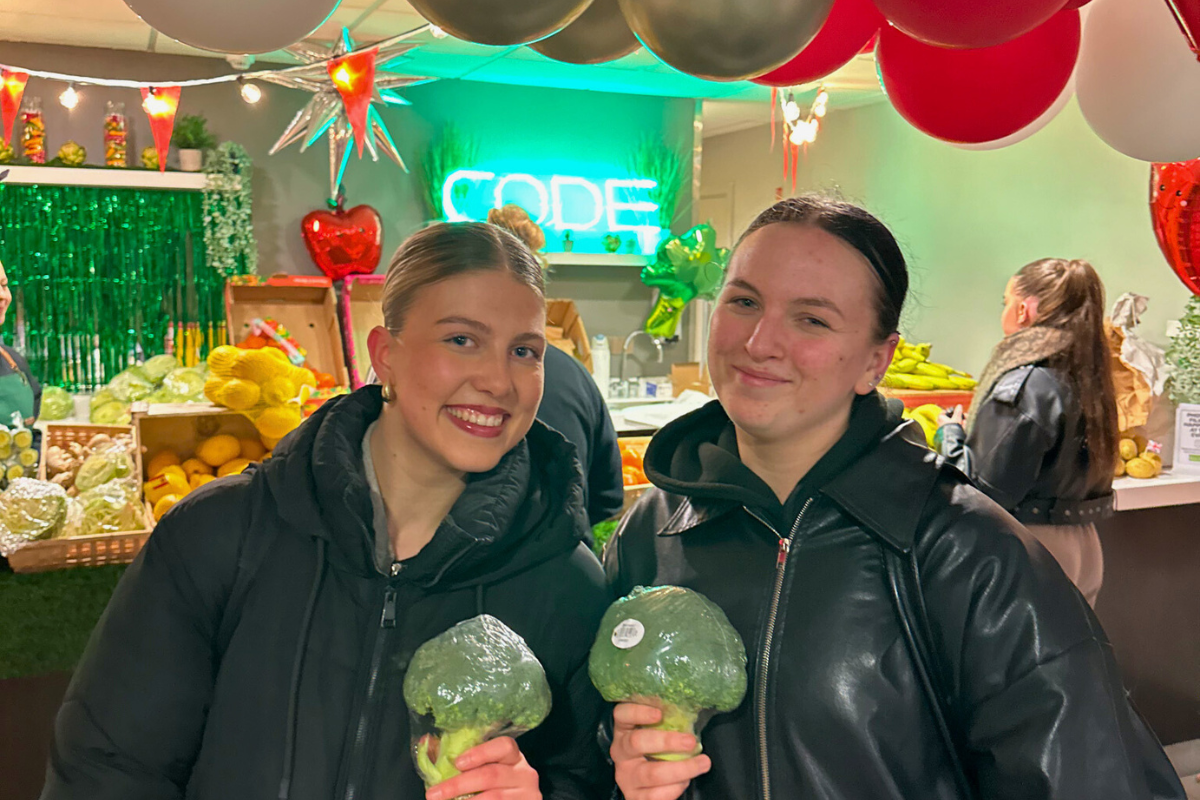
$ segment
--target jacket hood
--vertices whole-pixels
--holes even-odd
[[[428,545],[406,563],[405,578],[422,585],[447,590],[493,582],[569,551],[586,539],[587,527],[583,507],[583,476],[574,462],[574,448],[559,434],[536,421],[524,440],[510,451],[492,471],[469,475],[466,488]],[[361,575],[375,575],[373,510],[363,463],[362,441],[368,427],[380,416],[383,403],[379,386],[372,385],[329,401],[277,446],[272,457],[259,468],[280,516],[298,532],[326,540],[331,565]]]

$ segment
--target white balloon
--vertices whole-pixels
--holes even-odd
[[[988,142],[976,143],[951,143],[956,147],[966,150],[979,151],[994,150],[1010,146],[1026,139],[1043,129],[1067,106],[1076,89],[1076,81],[1074,72],[1060,95],[1044,113],[1025,127],[1005,137]]]
[[[125,0],[126,4],[145,22],[162,34],[188,45],[211,51],[234,54],[260,54],[282,49],[303,39],[318,29],[338,7],[340,0],[190,0]]]
[[[1081,111],[1094,132],[1111,147],[1135,159],[1151,162],[1178,162],[1200,157],[1200,63],[1175,21],[1169,6],[1160,0],[1092,0],[1084,27],[1077,73],[1077,94]]]

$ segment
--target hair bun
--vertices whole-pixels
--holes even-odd
[[[507,204],[498,209],[494,208],[489,210],[487,222],[506,229],[518,237],[535,253],[543,249],[546,243],[545,235],[542,229],[521,206],[514,204]]]

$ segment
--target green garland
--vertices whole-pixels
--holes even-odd
[[[456,170],[466,168],[478,164],[479,148],[478,141],[464,133],[455,125],[447,123],[422,155],[422,170],[425,198],[432,219],[444,220],[446,216],[442,200],[442,187],[447,177]],[[464,186],[460,190],[465,192],[468,187]]]
[[[103,385],[134,360],[164,352],[167,330],[193,331],[203,343],[202,356],[224,330],[223,278],[218,271],[207,269],[199,192],[0,183],[0,259],[6,267],[15,298],[1,337],[24,352],[35,375],[46,385],[58,385],[73,391],[89,391]]]
[[[679,191],[682,187],[684,159],[679,152],[651,136],[646,136],[639,143],[630,155],[627,166],[633,177],[654,180],[658,185],[647,193],[648,198],[659,205],[659,226],[665,231],[669,231],[676,215]]]
[[[226,142],[206,154],[204,170],[208,180],[203,195],[204,238],[208,256],[208,265],[225,277],[256,272],[258,255],[252,220],[252,161],[244,148],[234,142]]]
[[[1170,393],[1172,401],[1177,404],[1186,403],[1195,404],[1200,403],[1200,296],[1192,296],[1186,305],[1184,315],[1179,321],[1179,329],[1170,336],[1171,343],[1167,351],[1167,359],[1172,368],[1172,374],[1170,380]]]

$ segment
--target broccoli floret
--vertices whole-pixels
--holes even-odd
[[[516,735],[537,727],[549,714],[552,696],[541,664],[522,638],[499,620],[489,615],[482,615],[463,622],[423,644],[413,655],[403,685],[405,702],[414,714],[431,720],[437,732],[421,736],[413,749],[416,765],[428,788],[460,774],[454,763],[464,752],[498,735]]]
[[[661,708],[664,719],[653,728],[698,734],[697,725],[703,712],[730,712],[740,705],[747,689],[746,654],[742,640],[721,609],[699,593],[677,586],[639,587],[610,606],[603,619],[588,661],[591,681],[608,702],[637,702]],[[656,754],[659,760],[681,760],[702,752],[698,741],[695,754]]]

